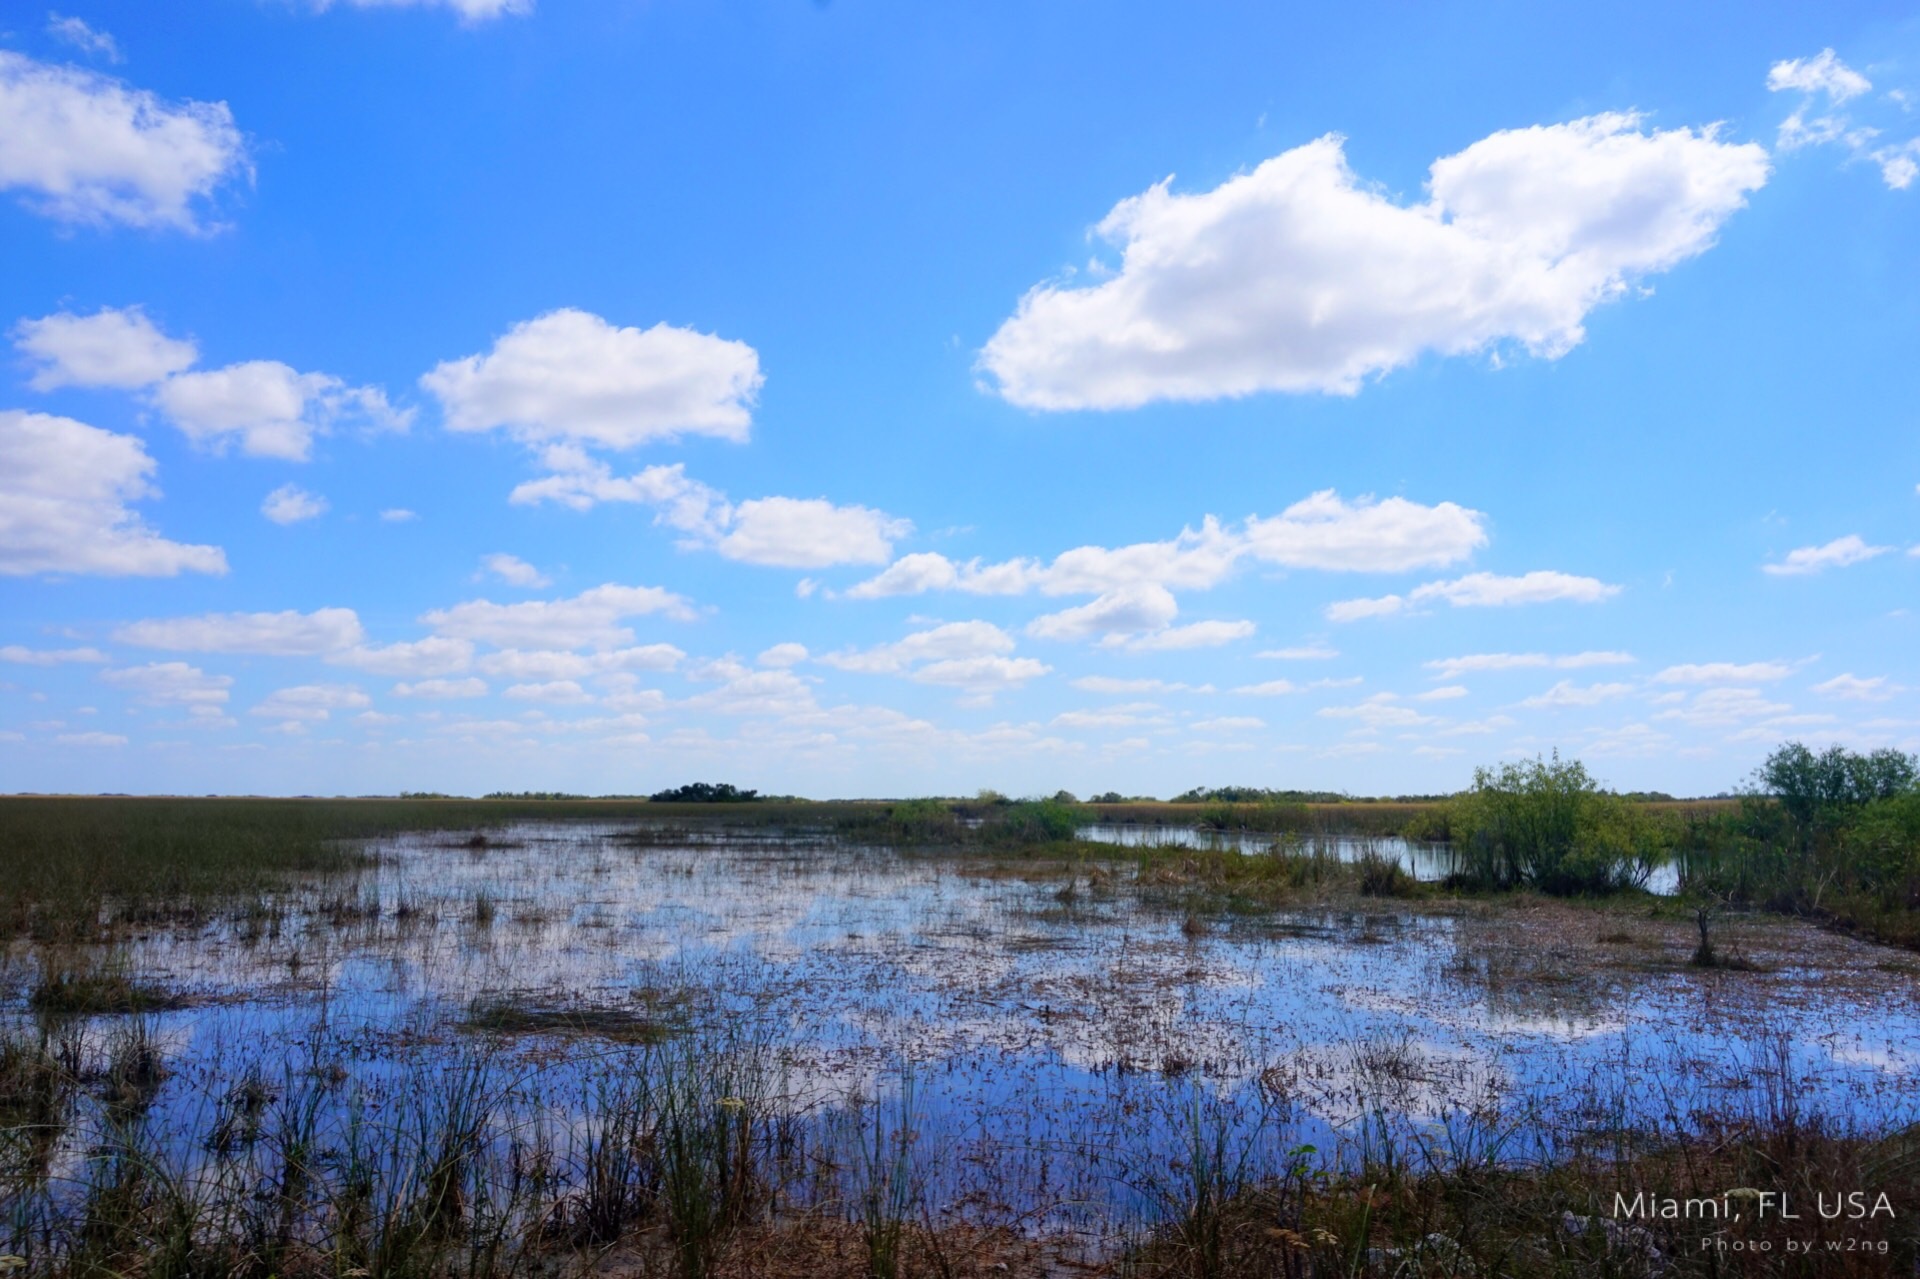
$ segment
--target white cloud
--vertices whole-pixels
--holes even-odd
[[[509,15],[523,15],[533,12],[535,0],[314,0],[315,8],[324,11],[340,3],[352,8],[381,8],[440,7],[452,10],[464,23],[476,23]]]
[[[914,669],[908,677],[918,683],[959,688],[982,694],[1017,688],[1029,681],[1049,673],[1053,669],[1037,659],[984,656],[936,661]]]
[[[1210,693],[1214,691],[1211,685],[1193,685],[1150,678],[1119,678],[1103,676],[1085,676],[1070,681],[1071,687],[1092,693],[1122,695],[1131,694],[1177,692]]]
[[[65,312],[18,322],[12,330],[13,345],[34,364],[28,385],[40,392],[71,386],[133,390],[149,386],[192,366],[199,356],[195,343],[166,337],[139,307],[108,308],[83,316]]]
[[[1172,594],[1161,584],[1147,582],[1111,590],[1088,603],[1037,617],[1026,626],[1026,633],[1032,637],[1059,640],[1083,640],[1095,637],[1132,634],[1165,628],[1177,614],[1178,606]]]
[[[1407,606],[1406,600],[1398,594],[1391,594],[1383,597],[1355,599],[1335,602],[1325,607],[1324,614],[1331,622],[1343,623],[1376,617],[1389,616],[1404,611]]]
[[[1403,597],[1399,595],[1335,602],[1324,610],[1330,621],[1345,622],[1399,613],[1429,602],[1443,601],[1455,607],[1506,607],[1560,601],[1591,603],[1603,601],[1619,593],[1621,588],[1590,578],[1543,570],[1516,576],[1503,576],[1485,572],[1472,573],[1457,579],[1424,584]]]
[[[279,689],[249,710],[252,715],[283,720],[325,721],[334,710],[358,710],[371,706],[371,699],[356,686],[342,684],[309,684]]]
[[[1782,61],[1772,66],[1766,83],[1771,91],[1793,91],[1802,94],[1800,102],[1779,127],[1776,144],[1782,153],[1813,145],[1840,145],[1852,160],[1865,160],[1876,165],[1887,188],[1907,190],[1920,175],[1920,139],[1881,144],[1882,129],[1856,122],[1848,112],[1837,108],[1872,90],[1871,82],[1847,65],[1829,47],[1814,57]],[[1886,95],[1907,108],[1910,102],[1900,90]]]
[[[94,747],[118,747],[128,744],[129,739],[123,735],[96,731],[60,734],[55,738],[60,744]]]
[[[1857,677],[1849,673],[1844,673],[1812,686],[1814,692],[1834,699],[1873,702],[1884,701],[1903,689],[1883,676],[1873,677]]]
[[[1729,663],[1725,662],[1682,664],[1666,667],[1652,677],[1653,682],[1663,684],[1697,684],[1769,682],[1783,679],[1795,669],[1794,664],[1780,661]]]
[[[323,514],[330,508],[325,498],[308,492],[295,484],[289,483],[277,488],[266,496],[260,510],[266,518],[278,524],[287,525],[315,518]]]
[[[52,650],[34,650],[18,645],[0,646],[0,661],[43,667],[74,663],[104,663],[109,660],[106,654],[95,648],[87,647]]]
[[[28,208],[62,222],[203,230],[197,205],[231,178],[250,174],[242,138],[225,103],[169,102],[116,79],[74,67],[53,66],[0,49],[0,187],[24,191]]]
[[[528,588],[542,588],[551,584],[551,579],[531,564],[513,555],[504,553],[492,553],[482,557],[482,568],[510,584]]]
[[[99,676],[103,682],[129,693],[144,704],[171,707],[221,707],[228,701],[232,678],[224,675],[210,675],[184,662],[174,661],[106,671]]]
[[[1037,659],[1009,657],[1016,644],[1011,634],[984,620],[948,623],[906,636],[902,640],[865,650],[850,650],[819,655],[818,662],[846,671],[900,675],[918,683],[964,689],[982,701],[997,692],[1017,687],[1052,670]]]
[[[557,704],[581,704],[593,700],[577,682],[570,680],[556,680],[547,682],[514,684],[503,691],[503,695],[509,699]]]
[[[102,430],[68,418],[17,411],[0,411],[0,575],[63,573],[115,576],[173,576],[183,571],[222,574],[228,569],[224,554],[218,547],[171,542],[147,528],[129,504],[158,494],[150,479],[156,467],[139,438]]]
[[[1410,595],[1415,604],[1441,599],[1455,607],[1503,607],[1561,601],[1592,604],[1616,596],[1622,588],[1590,578],[1551,571],[1534,571],[1516,577],[1502,576],[1484,572],[1470,574],[1451,581],[1430,583],[1417,588]]]
[[[1259,651],[1253,656],[1263,659],[1295,661],[1330,660],[1339,657],[1339,651],[1325,644],[1309,645]]]
[[[819,568],[842,564],[884,564],[892,554],[892,541],[910,534],[912,523],[864,506],[838,506],[826,500],[771,497],[732,503],[721,492],[686,476],[682,464],[656,465],[623,479],[573,445],[557,445],[543,450],[543,459],[552,474],[517,486],[509,498],[516,505],[555,501],[582,511],[607,500],[657,506],[656,522],[684,531],[683,547],[711,549],[734,561],[779,567]]]
[[[1196,721],[1188,726],[1189,731],[1195,733],[1243,731],[1260,729],[1266,727],[1265,721],[1252,716],[1221,716]]]
[[[1250,516],[1240,528],[1224,526],[1215,516],[1205,516],[1199,529],[1187,528],[1172,539],[1117,547],[1082,546],[1059,554],[1049,563],[1024,558],[983,565],[979,559],[958,563],[931,551],[908,555],[845,593],[850,598],[878,598],[947,590],[989,595],[1011,595],[1036,590],[1049,595],[1098,594],[1149,584],[1175,589],[1209,589],[1227,578],[1242,557],[1286,567],[1339,571],[1397,571],[1455,563],[1486,542],[1483,514],[1446,501],[1430,507],[1396,497],[1380,501],[1366,495],[1349,502],[1332,490],[1321,490],[1269,517]]]
[[[1859,535],[1847,535],[1820,546],[1804,547],[1793,550],[1781,562],[1763,565],[1762,572],[1778,576],[1815,574],[1831,568],[1847,567],[1890,552],[1893,547],[1868,545]]]
[[[692,620],[693,611],[685,599],[661,588],[604,584],[574,597],[550,601],[530,601],[504,605],[481,599],[426,613],[420,620],[443,636],[472,640],[504,648],[556,649],[625,647],[633,642],[633,631],[618,624],[624,618],[657,614],[679,620]]]
[[[1117,275],[1083,288],[1047,283],[1032,289],[981,352],[980,365],[1012,403],[1033,409],[1129,408],[1157,400],[1202,400],[1268,391],[1355,393],[1366,379],[1432,353],[1459,356],[1510,341],[1541,357],[1556,358],[1581,342],[1588,311],[1627,292],[1630,281],[1671,268],[1709,248],[1719,227],[1769,175],[1764,148],[1720,141],[1714,129],[1642,132],[1636,115],[1610,112],[1562,124],[1498,132],[1432,165],[1425,204],[1400,206],[1352,173],[1337,135],[1297,147],[1198,195],[1172,193],[1170,179],[1119,203],[1095,230],[1122,251]]]
[[[78,17],[50,13],[46,29],[50,36],[77,49],[86,54],[103,58],[107,62],[117,64],[124,59],[115,39],[110,33],[95,29]]]
[[[1354,705],[1322,707],[1316,714],[1327,718],[1356,720],[1369,729],[1392,727],[1408,727],[1434,723],[1434,719],[1411,708],[1394,704],[1399,700],[1392,693],[1380,693]]]
[[[490,687],[478,678],[470,677],[463,679],[429,679],[411,683],[397,683],[393,689],[394,694],[402,697],[445,700],[479,698],[487,695]]]
[[[286,656],[312,656],[336,653],[359,644],[365,635],[354,610],[342,608],[322,608],[308,614],[295,611],[211,614],[183,618],[142,620],[119,628],[113,637],[120,642],[140,647],[177,651]]]
[[[1658,713],[1655,718],[1661,720],[1676,720],[1700,727],[1722,727],[1738,725],[1751,720],[1772,718],[1788,714],[1794,709],[1789,705],[1767,701],[1759,689],[1739,687],[1719,687],[1706,689],[1696,694],[1687,705]]]
[[[807,660],[809,650],[802,644],[791,642],[784,642],[772,646],[761,652],[756,660],[761,666],[777,668],[788,668]]]
[[[1625,696],[1633,691],[1633,686],[1625,683],[1600,683],[1584,686],[1575,685],[1572,681],[1561,680],[1543,693],[1524,699],[1520,705],[1533,708],[1590,707]]]
[[[1412,700],[1421,701],[1431,701],[1454,700],[1468,695],[1469,691],[1466,687],[1459,685],[1447,685],[1438,687],[1413,695]]]
[[[1236,687],[1232,690],[1236,695],[1257,696],[1275,696],[1288,695],[1300,691],[1299,687],[1285,678]]]
[[[621,672],[671,670],[686,656],[682,650],[670,644],[652,644],[583,654],[564,650],[530,650],[508,649],[488,654],[479,659],[478,666],[483,673],[512,680],[537,682],[575,679]]]
[[[1770,91],[1798,91],[1807,93],[1822,92],[1837,104],[1870,91],[1872,83],[1839,59],[1833,49],[1827,48],[1811,58],[1785,60],[1775,63],[1769,70],[1767,86]]]
[[[918,663],[966,659],[1010,653],[1016,646],[1014,638],[999,627],[983,620],[949,623],[911,634],[899,641],[865,650],[852,650],[823,654],[817,659],[823,664],[842,670],[869,673],[898,674]]]
[[[1138,635],[1127,636],[1111,635],[1101,641],[1103,646],[1122,648],[1129,652],[1150,652],[1179,651],[1205,647],[1216,647],[1251,637],[1255,632],[1257,624],[1246,620],[1207,620]]]
[[[1245,534],[1246,550],[1253,558],[1290,567],[1345,571],[1386,572],[1445,566],[1464,559],[1488,542],[1483,514],[1447,501],[1429,507],[1398,497],[1377,501],[1366,495],[1349,504],[1332,491],[1322,489],[1270,519],[1249,518]]]
[[[660,323],[648,330],[613,326],[599,316],[563,308],[517,324],[487,352],[441,363],[421,378],[421,385],[441,401],[449,430],[480,431],[505,428],[526,442],[565,440],[620,449],[690,433],[743,441],[748,433],[754,399],[762,382],[757,354],[750,345]]]
[[[379,517],[383,522],[394,523],[402,523],[411,522],[419,519],[418,513],[406,508],[389,508],[381,511]]]
[[[472,664],[474,648],[472,641],[431,636],[417,641],[377,645],[358,644],[327,656],[328,663],[347,666],[375,675],[414,678],[463,672]]]
[[[793,568],[817,568],[835,565],[885,563],[892,553],[892,540],[910,532],[911,524],[861,506],[838,507],[822,499],[769,498],[744,501],[734,508],[731,528],[715,547],[726,558],[751,563]]]
[[[1467,673],[1534,668],[1577,669],[1599,666],[1632,664],[1636,660],[1632,655],[1617,651],[1587,651],[1573,654],[1553,655],[1538,653],[1487,653],[1432,660],[1423,665],[1434,672],[1436,678],[1451,679]]]
[[[218,450],[236,441],[243,454],[304,462],[310,456],[313,438],[342,422],[355,421],[375,430],[405,430],[413,412],[393,408],[379,387],[351,387],[332,375],[300,372],[279,361],[253,360],[213,370],[175,374],[157,387],[153,398],[172,422],[196,444]]]

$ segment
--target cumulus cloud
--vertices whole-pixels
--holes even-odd
[[[1894,547],[1870,545],[1857,535],[1847,535],[1822,545],[1798,548],[1790,552],[1782,562],[1762,565],[1762,571],[1771,575],[1782,576],[1815,574],[1831,568],[1842,568],[1869,560],[1892,551]]]
[[[1842,700],[1873,702],[1883,701],[1904,690],[1883,676],[1871,677],[1857,677],[1850,673],[1844,673],[1812,686],[1814,692],[1826,697]]]
[[[556,649],[508,649],[487,654],[478,660],[477,667],[486,674],[519,681],[534,682],[568,680],[623,672],[672,670],[686,655],[674,645],[663,643],[585,653]]]
[[[1237,695],[1254,696],[1276,696],[1289,695],[1299,691],[1301,687],[1286,679],[1278,679],[1235,687],[1232,691]]]
[[[789,668],[806,660],[809,654],[806,646],[793,642],[784,642],[772,646],[761,652],[756,659],[759,665],[774,668]]]
[[[1850,111],[1839,109],[1873,89],[1870,80],[1840,60],[1831,47],[1812,57],[1780,61],[1771,66],[1766,85],[1773,92],[1799,92],[1800,102],[1779,127],[1776,143],[1782,152],[1818,145],[1837,145],[1853,160],[1865,160],[1876,165],[1887,188],[1904,191],[1920,176],[1920,139],[1884,143],[1884,130],[1855,120]],[[1901,98],[1903,110],[1909,101]]]
[[[687,477],[681,464],[651,466],[632,476],[620,477],[576,447],[564,445],[547,448],[542,455],[552,474],[517,486],[509,500],[522,505],[552,500],[582,511],[599,502],[636,502],[656,507],[656,522],[684,532],[683,548],[710,549],[734,561],[779,567],[819,568],[842,564],[884,564],[891,556],[894,541],[911,533],[912,523],[864,506],[839,506],[825,499],[763,498],[731,503],[722,492]]]
[[[216,711],[228,701],[233,680],[227,675],[210,675],[186,662],[172,661],[106,671],[100,677],[102,681],[131,695],[145,705],[171,707],[204,707]]]
[[[449,430],[474,432],[504,428],[526,442],[568,441],[621,449],[691,433],[743,441],[750,427],[752,406],[762,381],[757,353],[747,344],[660,323],[648,329],[614,326],[595,314],[563,308],[515,325],[487,352],[441,363],[421,378],[421,385],[440,400]]]
[[[1110,636],[1101,641],[1104,646],[1121,648],[1129,652],[1161,652],[1220,646],[1251,637],[1255,633],[1256,623],[1244,620],[1207,620],[1136,635]]]
[[[1041,410],[1132,408],[1156,400],[1203,400],[1269,391],[1354,394],[1366,380],[1427,354],[1460,355],[1511,342],[1542,358],[1557,358],[1584,340],[1583,319],[1597,305],[1626,293],[1632,281],[1670,269],[1710,247],[1719,228],[1769,176],[1764,148],[1721,141],[1713,127],[1646,132],[1636,114],[1606,113],[1561,124],[1498,132],[1432,165],[1424,204],[1398,205],[1347,167],[1342,138],[1330,135],[1277,156],[1207,192],[1175,195],[1169,179],[1117,205],[1095,230],[1121,252],[1117,274],[1087,287],[1050,283],[1032,289],[981,352],[980,367],[1006,400]]]
[[[55,740],[61,744],[91,747],[119,747],[128,744],[129,738],[124,735],[95,731],[58,734]]]
[[[1430,507],[1397,497],[1377,501],[1368,496],[1346,503],[1332,490],[1320,490],[1271,519],[1250,518],[1245,529],[1246,552],[1255,559],[1289,567],[1344,571],[1392,572],[1444,566],[1458,562],[1487,543],[1484,514],[1446,501]]]
[[[997,626],[982,620],[946,624],[908,635],[900,641],[863,650],[848,650],[820,655],[820,663],[847,671],[900,675],[919,683],[964,689],[981,697],[1019,686],[1052,670],[1038,659],[1009,657],[1016,644],[1013,637]]]
[[[1330,660],[1339,657],[1339,651],[1325,644],[1317,644],[1265,650],[1256,653],[1255,657],[1263,659],[1290,661],[1305,661]]]
[[[551,579],[527,561],[506,553],[492,553],[482,557],[482,567],[487,572],[510,584],[528,588],[542,588],[551,584]]]
[[[1178,604],[1170,591],[1158,583],[1145,582],[1108,591],[1089,603],[1040,616],[1027,624],[1026,633],[1035,638],[1073,641],[1158,630],[1167,626],[1178,613]]]
[[[899,641],[862,650],[846,650],[820,655],[820,663],[842,670],[870,673],[898,674],[919,663],[972,658],[1010,653],[1016,646],[1014,638],[995,624],[978,620],[949,623],[911,634]]]
[[[1434,718],[1423,714],[1410,707],[1399,705],[1397,697],[1390,693],[1379,693],[1357,704],[1323,707],[1315,713],[1324,718],[1355,720],[1366,729],[1373,730],[1388,727],[1409,727],[1434,723]]]
[[[481,599],[426,613],[420,619],[442,636],[479,642],[499,647],[532,649],[619,648],[633,643],[633,631],[619,623],[625,618],[658,614],[678,620],[692,620],[693,610],[684,598],[661,588],[605,584],[573,597],[559,600],[498,604]]]
[[[1503,576],[1485,572],[1473,573],[1457,579],[1424,584],[1405,596],[1396,595],[1336,602],[1326,608],[1326,615],[1331,621],[1346,622],[1398,613],[1439,601],[1455,607],[1507,607],[1561,601],[1584,603],[1601,602],[1618,594],[1621,588],[1592,578],[1541,570],[1517,576]]]
[[[209,652],[290,657],[328,655],[355,648],[365,636],[355,611],[344,608],[322,608],[306,614],[296,611],[209,614],[182,618],[141,620],[119,628],[113,636],[117,641],[138,647],[187,652]]]
[[[46,650],[35,650],[19,645],[0,646],[0,660],[11,663],[45,667],[77,663],[89,664],[108,662],[108,656],[97,649],[86,647]]]
[[[1150,678],[1121,678],[1102,676],[1085,676],[1070,681],[1072,688],[1102,694],[1130,694],[1178,692],[1211,693],[1215,689],[1210,685],[1193,685]]]
[[[68,418],[17,411],[0,411],[0,575],[64,573],[110,576],[173,576],[183,572],[225,574],[228,562],[219,547],[171,542],[148,528],[131,508],[133,502],[159,496],[151,478],[157,466],[137,437],[109,432]]]
[[[328,511],[329,505],[325,498],[308,492],[295,484],[287,483],[269,493],[262,503],[261,512],[267,519],[278,524],[287,525],[316,518]]]
[[[1173,538],[1118,547],[1083,546],[1061,553],[1049,562],[1025,558],[985,564],[977,559],[959,563],[933,552],[912,553],[844,593],[851,599],[884,598],[944,589],[984,595],[1016,595],[1035,590],[1048,595],[1100,594],[1147,585],[1179,590],[1209,589],[1224,580],[1242,558],[1283,567],[1337,571],[1387,572],[1455,564],[1486,543],[1485,515],[1446,501],[1430,507],[1398,497],[1380,500],[1365,495],[1348,502],[1332,490],[1321,490],[1269,517],[1250,516],[1241,526],[1227,526],[1212,515]]]
[[[167,337],[139,307],[105,308],[88,316],[64,312],[19,321],[11,331],[15,347],[32,364],[29,386],[43,392],[69,386],[135,390],[152,385],[192,366],[199,356],[194,342]]]
[[[1658,713],[1655,719],[1681,721],[1697,727],[1729,727],[1760,719],[1773,719],[1792,712],[1789,704],[1768,701],[1759,689],[1740,687],[1716,687],[1706,689],[1694,695],[1686,704]]]
[[[1571,681],[1561,680],[1543,693],[1524,699],[1520,704],[1532,708],[1590,707],[1626,696],[1633,691],[1633,686],[1625,683],[1598,683],[1584,686],[1576,685]]]
[[[375,645],[357,644],[326,656],[328,662],[383,676],[410,678],[445,675],[465,671],[473,662],[474,646],[469,640],[431,636],[417,641]]]
[[[410,423],[413,411],[393,408],[381,388],[348,385],[339,378],[320,373],[302,373],[279,361],[253,360],[211,370],[175,374],[153,390],[154,401],[181,432],[201,446],[219,450],[236,443],[243,454],[303,462],[309,458],[314,437],[342,423],[358,423],[375,430],[405,430]]]
[[[1697,684],[1770,682],[1783,679],[1795,669],[1795,665],[1780,660],[1748,663],[1732,663],[1724,662],[1680,664],[1664,668],[1652,677],[1653,682],[1661,684]]]
[[[503,696],[512,700],[531,701],[553,704],[580,704],[589,702],[593,699],[580,684],[572,680],[556,680],[543,682],[514,684],[503,691]]]
[[[1450,679],[1469,673],[1536,668],[1579,669],[1588,667],[1631,664],[1636,660],[1632,655],[1617,651],[1587,651],[1573,654],[1553,655],[1538,653],[1484,653],[1432,660],[1423,664],[1426,668],[1435,672],[1435,678]]]
[[[79,68],[46,64],[0,49],[0,188],[22,192],[27,208],[65,223],[204,230],[201,206],[226,182],[250,173],[243,140],[226,103],[170,102],[113,78]]]
[[[389,508],[381,511],[379,517],[381,521],[389,523],[409,523],[419,519],[418,513],[406,508]]]
[[[356,686],[342,684],[310,684],[284,688],[274,692],[249,710],[251,715],[282,720],[325,721],[334,710],[358,710],[371,706],[371,699]]]
[[[470,677],[463,679],[429,679],[411,683],[397,683],[393,689],[394,695],[411,698],[445,700],[470,699],[487,696],[490,687],[481,679]]]

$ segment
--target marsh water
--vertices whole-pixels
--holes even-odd
[[[1368,855],[1381,856],[1397,863],[1418,881],[1430,883],[1444,880],[1459,868],[1451,846],[1443,842],[1414,841],[1398,836],[1323,834],[1301,837],[1242,830],[1224,830],[1169,824],[1102,823],[1085,826],[1075,832],[1080,839],[1129,847],[1189,847],[1214,850],[1230,850],[1253,856],[1268,851],[1278,842],[1304,845],[1323,851],[1343,862],[1355,862]],[[1670,864],[1653,867],[1644,887],[1656,895],[1673,895],[1679,888],[1678,867]]]
[[[1599,1123],[1789,1106],[1875,1127],[1920,1113],[1920,999],[1874,947],[1806,929],[1752,973],[1695,973],[1670,960],[1652,928],[1626,919],[1598,962],[1591,937],[1495,908],[1421,910],[1387,901],[1206,914],[1092,864],[1037,874],[994,861],[851,846],[807,832],[533,823],[470,838],[467,831],[382,839],[367,871],[314,884],[268,909],[135,930],[112,947],[111,962],[179,997],[178,1008],[144,1015],[168,1068],[145,1113],[152,1129],[196,1150],[236,1080],[284,1078],[322,1062],[339,1077],[396,1094],[476,1051],[512,1079],[521,1112],[564,1127],[581,1098],[581,1065],[621,1049],[607,1027],[705,1035],[745,1026],[779,1069],[774,1104],[819,1134],[885,1104],[908,1105],[933,1202],[1009,1212],[1037,1228],[1087,1227],[1142,1209],[1202,1130],[1338,1163],[1390,1128],[1425,1131],[1458,1154],[1520,1158]],[[23,947],[10,956],[8,1016],[18,1019],[39,959]],[[545,1023],[476,1017],[476,1009],[537,1011]],[[90,1137],[76,1127],[61,1158],[82,1161]],[[103,1042],[121,1018],[89,1019],[83,1033]]]

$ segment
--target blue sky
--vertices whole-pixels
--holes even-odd
[[[1920,167],[1920,21],[1896,7],[1348,6],[1316,16],[1256,5],[480,0],[216,0],[182,7],[72,1],[0,10],[0,790],[199,792],[644,791],[699,777],[822,796],[1066,789],[1158,794],[1225,782],[1398,794],[1459,788],[1477,764],[1559,748],[1616,785],[1705,794],[1736,784],[1782,739],[1920,749],[1920,433],[1916,429]]]

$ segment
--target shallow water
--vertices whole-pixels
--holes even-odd
[[[778,1105],[823,1139],[862,1104],[910,1090],[935,1202],[1018,1212],[1055,1227],[1147,1211],[1196,1130],[1212,1126],[1279,1151],[1311,1144],[1322,1161],[1352,1162],[1380,1127],[1428,1132],[1466,1155],[1498,1139],[1502,1155],[1526,1158],[1607,1112],[1631,1121],[1771,1105],[1788,1093],[1801,1108],[1873,1125],[1920,1113],[1920,1012],[1911,985],[1835,981],[1871,970],[1872,950],[1837,938],[1766,975],[1700,974],[1655,965],[1585,972],[1499,914],[1447,917],[1381,903],[1205,918],[1106,875],[1021,879],[993,863],[840,846],[823,836],[742,831],[692,834],[550,822],[491,832],[484,847],[444,833],[380,841],[378,868],[295,895],[290,909],[135,935],[120,950],[135,972],[187,997],[188,1007],[151,1017],[172,1071],[148,1114],[182,1148],[202,1140],[225,1092],[248,1071],[273,1079],[323,1058],[357,1082],[392,1091],[473,1049],[474,1036],[454,1029],[478,998],[548,1009],[648,1010],[671,998],[703,1029],[752,1019],[782,1062]],[[579,1104],[580,1064],[612,1049],[589,1038],[520,1038],[499,1049],[529,1107],[561,1125]],[[16,951],[10,1007],[17,1016],[32,964]],[[1421,848],[1367,841],[1427,869]],[[64,1159],[79,1161],[88,1136],[77,1128]],[[88,1024],[98,1041],[116,1018]]]
[[[1282,836],[1254,831],[1223,831],[1191,826],[1127,824],[1093,824],[1076,830],[1077,838],[1129,847],[1189,847],[1214,850],[1231,850],[1249,854],[1268,852]],[[1308,848],[1324,851],[1343,862],[1353,863],[1370,854],[1396,860],[1411,876],[1425,883],[1442,881],[1457,868],[1448,843],[1410,840],[1397,836],[1366,836],[1322,834],[1304,837],[1299,841]],[[1654,868],[1645,886],[1648,892],[1665,897],[1679,891],[1678,868],[1670,864]]]

